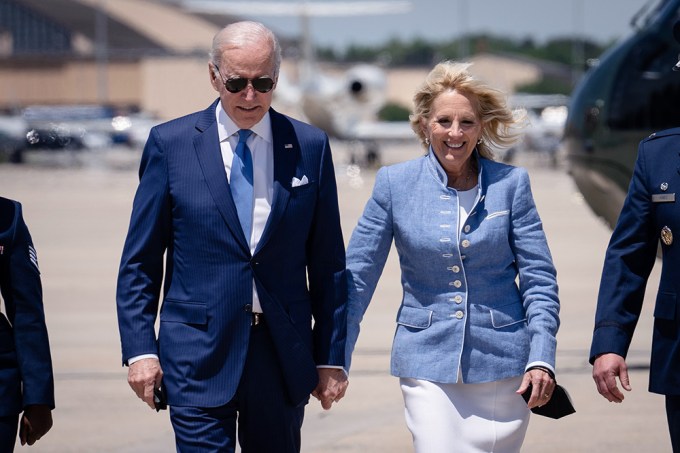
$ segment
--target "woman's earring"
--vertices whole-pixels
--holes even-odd
[[[426,136],[424,140],[426,145],[429,145],[430,143],[429,137],[428,139]]]
[[[477,145],[479,145],[483,143],[484,143],[484,139],[482,138],[481,138],[477,141]]]

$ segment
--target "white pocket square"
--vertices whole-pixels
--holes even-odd
[[[293,187],[297,187],[305,185],[309,183],[308,179],[305,174],[301,179],[296,178],[298,177],[293,177],[292,179],[291,186]]]

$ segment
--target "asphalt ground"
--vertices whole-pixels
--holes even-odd
[[[117,270],[137,180],[138,151],[114,149],[70,154],[43,153],[28,156],[28,165],[0,164],[0,195],[20,200],[38,252],[43,281],[46,314],[54,363],[57,405],[53,429],[27,452],[174,452],[173,434],[166,412],[156,413],[138,400],[126,384],[126,369],[121,366],[115,310],[115,289]],[[649,292],[628,359],[633,389],[622,404],[609,403],[597,394],[587,360],[601,268],[610,230],[590,211],[562,166],[552,167],[543,155],[521,155],[518,163],[529,169],[534,195],[558,272],[562,310],[558,343],[557,380],[570,391],[577,413],[557,421],[533,415],[522,452],[670,452],[663,397],[647,393],[653,303],[660,270],[655,267],[648,285]],[[303,452],[412,452],[411,437],[405,425],[398,379],[389,375],[389,356],[396,314],[401,298],[400,277],[396,253],[392,252],[362,327],[346,397],[329,411],[323,411],[314,399],[307,408],[303,433]],[[343,229],[347,242],[372,188],[376,169],[349,166],[351,150],[343,144],[334,144]],[[422,152],[415,144],[386,147],[381,154],[381,163],[388,164],[416,157]]]

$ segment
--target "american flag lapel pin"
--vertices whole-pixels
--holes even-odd
[[[285,144],[284,147],[286,149],[292,149],[293,147],[293,145],[291,144]]]

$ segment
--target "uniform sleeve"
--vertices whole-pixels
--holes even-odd
[[[594,330],[589,360],[592,364],[596,356],[605,353],[614,353],[626,357],[635,328],[641,312],[647,280],[655,262],[658,240],[653,227],[651,193],[646,182],[646,166],[644,148],[644,141],[639,146],[637,159],[626,199],[607,249],[599,290]]]
[[[23,396],[23,406],[41,404],[54,408],[54,382],[48,335],[45,319],[42,288],[37,256],[28,228],[24,222],[20,206],[19,205],[14,239],[9,260],[9,290],[12,294],[6,299],[11,301],[12,307],[8,307],[9,319],[13,326],[17,359],[22,378]]]
[[[353,351],[360,332],[360,324],[369,305],[389,254],[393,237],[393,226],[388,168],[383,168],[378,171],[372,195],[366,205],[362,216],[352,234],[347,253],[348,304],[347,327],[348,333],[346,352],[346,369],[349,370]]]

